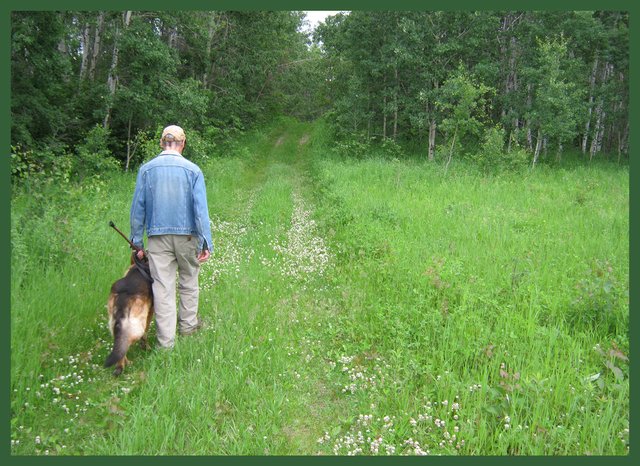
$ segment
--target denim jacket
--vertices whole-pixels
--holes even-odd
[[[147,236],[170,234],[181,235],[194,235],[199,239],[198,250],[207,249],[213,252],[213,248],[203,173],[197,165],[189,161],[176,151],[166,150],[150,161],[142,165],[139,169],[130,213],[131,240],[136,246],[143,247],[143,233],[146,227]]]

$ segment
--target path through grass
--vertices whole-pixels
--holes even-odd
[[[125,231],[134,176],[124,174],[77,199],[64,199],[39,224],[29,215],[39,207],[24,197],[14,199],[12,232],[15,236],[12,287],[12,454],[238,455],[425,454],[502,455],[627,454],[628,444],[628,172],[617,168],[581,168],[489,177],[461,169],[443,177],[441,168],[420,162],[375,159],[351,161],[332,156],[324,144],[321,125],[289,123],[238,140],[232,153],[208,161],[205,168],[215,250],[201,274],[201,312],[208,326],[197,336],[179,339],[173,352],[131,350],[132,364],[118,380],[100,366],[110,348],[104,305],[110,284],[126,266],[126,249],[105,225],[112,217]],[[31,262],[18,260],[25,249],[17,234],[39,225],[43,232],[54,223],[70,236],[46,250],[51,262],[36,273]],[[64,202],[85,207],[68,213]]]

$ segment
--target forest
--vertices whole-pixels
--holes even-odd
[[[454,154],[489,165],[560,160],[564,152],[577,152],[585,162],[597,157],[628,161],[629,119],[628,13],[613,11],[355,11],[331,16],[311,34],[302,32],[303,12],[287,11],[67,11],[15,12],[11,13],[11,118],[12,174],[15,182],[43,172],[82,177],[115,168],[131,169],[153,153],[160,126],[167,121],[177,122],[191,131],[189,151],[195,156],[205,156],[228,137],[283,115],[308,121],[323,117],[332,125],[336,144],[346,155],[359,156],[370,146],[384,146],[390,151],[450,163]]]

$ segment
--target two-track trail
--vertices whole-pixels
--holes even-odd
[[[255,152],[231,161],[223,161],[205,175],[209,185],[209,209],[211,213],[214,254],[201,273],[201,314],[210,322],[209,331],[203,338],[214,344],[216,356],[204,365],[218,375],[216,404],[223,407],[221,416],[233,421],[233,433],[220,431],[221,438],[229,440],[227,445],[211,445],[211,451],[238,454],[317,454],[317,440],[340,407],[325,385],[324,372],[327,365],[323,339],[333,311],[326,277],[332,266],[332,254],[314,219],[308,163],[309,128],[305,125],[291,125],[283,132],[252,146]],[[233,177],[224,176],[224,170],[233,171]],[[216,184],[221,178],[226,180],[223,185]]]

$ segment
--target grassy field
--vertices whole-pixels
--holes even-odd
[[[224,155],[204,162],[215,251],[201,272],[201,313],[208,325],[196,336],[179,338],[172,353],[134,348],[128,353],[133,362],[119,379],[101,366],[111,347],[105,308],[110,284],[122,275],[128,263],[127,245],[107,226],[110,219],[128,233],[128,212],[136,175],[122,174],[75,189],[50,187],[15,196],[12,202],[11,364],[11,454],[25,455],[626,455],[629,437],[628,323],[629,255],[629,169],[600,165],[550,169],[544,166],[519,174],[483,175],[457,164],[444,173],[442,167],[424,162],[373,157],[360,160],[345,159],[328,151],[321,126],[287,122],[237,140]]]

